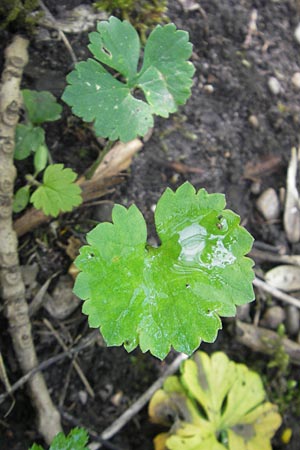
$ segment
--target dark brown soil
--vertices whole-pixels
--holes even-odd
[[[300,71],[300,46],[294,38],[294,31],[300,20],[297,0],[201,0],[202,11],[185,12],[177,0],[169,0],[169,17],[180,28],[188,31],[194,46],[193,61],[196,67],[192,97],[180,111],[167,120],[157,119],[152,137],[135,159],[125,181],[107,199],[127,206],[134,203],[141,209],[149,225],[149,240],[156,241],[153,222],[153,206],[167,186],[175,188],[187,179],[197,188],[204,187],[210,192],[225,192],[229,207],[241,215],[242,222],[257,240],[297,253],[297,246],[291,249],[286,239],[281,220],[268,224],[256,211],[253,183],[259,184],[259,193],[272,186],[278,192],[284,185],[291,147],[299,145],[300,105],[300,90],[294,89],[291,79],[294,73]],[[54,401],[87,427],[99,433],[110,424],[155,381],[166,364],[137,350],[128,355],[122,348],[103,348],[95,345],[79,354],[80,365],[97,395],[94,399],[83,400],[85,388],[73,370],[70,374],[70,361],[66,360],[48,369],[45,376]],[[34,261],[38,262],[40,268],[38,280],[41,284],[57,270],[67,271],[70,261],[62,248],[68,237],[76,232],[80,236],[94,225],[90,219],[107,220],[107,209],[100,205],[95,213],[95,208],[68,216],[56,222],[56,229],[45,226],[20,241],[20,256],[23,264]],[[55,161],[63,162],[81,173],[97,157],[97,148],[89,129],[65,109],[63,120],[46,126],[48,144]],[[52,91],[56,96],[60,96],[65,85],[65,77],[72,65],[64,46],[59,40],[40,42],[33,39],[30,48],[30,62],[26,69],[23,86],[33,89]],[[0,450],[26,450],[34,442],[43,443],[36,431],[33,411],[24,388],[15,394],[15,404],[10,414],[6,417],[10,402],[0,405]],[[224,350],[233,360],[245,362],[263,373],[267,388],[279,373],[267,367],[269,359],[236,343],[226,325],[215,345],[202,347],[209,352],[216,349]],[[147,411],[143,410],[111,441],[124,450],[149,450],[153,448],[152,440],[158,430],[147,421]],[[274,440],[274,450],[299,450],[299,394],[284,410],[284,424]],[[33,321],[33,331],[40,360],[44,360],[62,351],[56,340],[46,329],[42,319],[48,315],[42,310]],[[15,360],[4,317],[0,314],[0,346],[10,382],[15,382],[21,375]],[[52,323],[66,339],[73,340],[88,332],[86,320],[78,309],[68,321]],[[89,54],[86,49],[87,34],[68,35],[78,59],[83,59]],[[46,3],[54,16],[58,16],[65,5],[67,9],[78,5],[80,1],[65,0],[60,2],[49,0]],[[257,9],[257,28],[248,47],[244,46],[252,10]],[[270,91],[267,80],[274,75],[281,83],[281,91],[277,96]],[[281,443],[281,431],[287,427],[293,430],[292,438],[288,445]],[[3,50],[13,35],[7,31],[0,34],[0,45]],[[20,185],[28,166],[18,163]],[[299,372],[292,366],[288,377],[299,382]],[[255,176],[249,176],[249,164],[257,168]],[[119,404],[111,402],[117,392],[121,392]],[[71,429],[72,424],[64,421],[65,430]],[[272,386],[273,402],[276,397],[276,387]],[[254,125],[251,116],[255,116],[257,121]],[[170,354],[168,362],[175,356]]]

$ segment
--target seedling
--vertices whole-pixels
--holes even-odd
[[[38,92],[25,89],[22,92],[25,114],[25,124],[18,124],[16,130],[16,144],[14,157],[18,160],[22,160],[28,157],[30,154],[38,152],[41,146],[46,147],[45,136],[44,130],[40,125],[46,122],[58,120],[61,116],[62,108],[56,101],[55,97],[50,92],[44,91]]]
[[[192,52],[192,45],[189,41],[188,32],[177,30],[174,24],[156,27],[151,33],[145,45],[142,67],[138,70],[140,54],[140,41],[137,32],[129,22],[120,20],[115,17],[110,17],[109,21],[98,22],[97,31],[89,34],[90,42],[89,48],[95,59],[90,59],[77,64],[74,71],[67,76],[68,85],[63,94],[63,100],[71,106],[74,113],[88,122],[94,122],[94,128],[97,135],[114,140],[129,141],[138,136],[144,136],[153,124],[153,115],[168,117],[170,113],[177,111],[178,105],[184,104],[191,94],[192,78],[195,69],[192,63],[188,61]],[[107,70],[105,66],[114,70],[114,74]],[[134,95],[139,90],[138,97]],[[143,94],[145,99],[140,99]]]
[[[66,437],[63,433],[59,433],[53,440],[49,450],[88,450],[87,444],[88,440],[88,436],[87,432],[83,429],[79,428],[73,428],[70,433]],[[45,450],[39,445],[35,444],[28,450]]]
[[[61,164],[53,164],[47,167],[49,156],[49,152],[46,143],[44,130],[40,125],[45,122],[58,120],[61,115],[62,107],[56,101],[55,97],[50,93],[46,91],[39,92],[27,90],[22,90],[25,111],[26,123],[17,125],[16,136],[15,159],[22,160],[33,154],[34,156],[34,165],[35,173],[26,175],[27,184],[18,189],[15,195],[13,207],[14,212],[19,212],[23,210],[30,201],[38,209],[42,209],[44,214],[57,217],[60,211],[71,211],[74,206],[78,206],[82,201],[80,194],[81,190],[74,182],[78,175],[70,169],[65,167]],[[42,183],[37,180],[37,176],[44,170]],[[32,188],[36,188],[34,193],[30,195]]]
[[[153,248],[146,244],[147,232],[145,221],[141,213],[134,204],[128,209],[116,204],[112,213],[113,223],[101,223],[87,234],[88,245],[83,247],[75,263],[81,271],[76,280],[74,291],[84,301],[83,312],[89,316],[90,327],[99,328],[108,345],[123,345],[129,352],[139,345],[143,352],[149,351],[160,359],[165,358],[172,346],[178,351],[190,354],[198,347],[201,341],[214,342],[221,325],[220,316],[235,316],[236,306],[252,301],[254,297],[252,285],[253,275],[252,260],[243,256],[250,250],[253,240],[250,234],[239,225],[239,217],[230,210],[224,210],[225,199],[223,194],[209,194],[202,188],[197,193],[191,184],[185,183],[175,192],[168,188],[158,202],[155,212],[156,229],[161,242],[160,248]]]
[[[154,439],[155,450],[249,450],[271,450],[271,439],[281,424],[281,418],[277,411],[277,406],[265,401],[266,396],[260,376],[242,364],[237,364],[229,360],[225,354],[221,352],[214,353],[210,358],[205,352],[197,352],[192,359],[185,361],[182,366],[182,373],[181,377],[171,376],[165,382],[163,388],[155,393],[149,405],[149,413],[152,421],[166,426],[171,426],[170,431],[159,435]]]

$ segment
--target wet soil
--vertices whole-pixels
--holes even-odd
[[[299,145],[300,105],[300,94],[291,81],[293,74],[300,71],[300,44],[295,40],[294,31],[300,20],[297,1],[245,0],[201,0],[201,10],[185,11],[177,0],[170,0],[168,14],[177,27],[188,31],[194,45],[193,62],[196,68],[192,96],[188,103],[167,120],[156,119],[152,136],[135,158],[126,178],[106,199],[127,206],[134,203],[141,209],[148,223],[149,240],[153,243],[157,241],[153,221],[153,208],[167,186],[175,188],[187,179],[197,188],[204,187],[210,192],[222,192],[226,194],[228,207],[241,214],[242,222],[258,241],[296,253],[298,246],[290,247],[284,234],[281,216],[277,221],[267,222],[258,212],[255,205],[258,195],[271,186],[278,192],[284,187],[291,147]],[[88,396],[85,388],[67,360],[49,368],[45,373],[48,386],[55,402],[85,426],[100,433],[137,399],[163,371],[165,363],[137,350],[129,355],[121,348],[104,348],[96,344],[79,354],[80,365],[95,393],[94,400]],[[62,248],[70,235],[80,236],[94,225],[94,220],[109,220],[109,208],[106,204],[84,211],[76,212],[56,221],[52,227],[44,226],[20,240],[20,255],[22,264],[35,261],[39,264],[38,282],[43,283],[56,271],[66,272],[71,261]],[[88,127],[72,116],[66,106],[62,120],[46,126],[47,140],[54,161],[62,162],[81,173],[97,156],[97,147]],[[65,85],[65,77],[73,65],[64,47],[51,31],[49,41],[32,40],[30,47],[30,61],[25,72],[23,86],[32,89],[49,90],[59,97]],[[42,442],[36,431],[33,412],[25,389],[20,389],[15,396],[15,403],[9,415],[5,416],[11,402],[0,405],[0,450],[25,450],[34,442]],[[277,369],[268,368],[269,359],[236,343],[230,331],[232,324],[226,324],[214,346],[204,346],[206,351],[223,350],[235,361],[245,362],[263,374],[267,389],[273,378],[280,380]],[[111,441],[124,450],[149,450],[153,448],[152,439],[159,430],[147,421],[147,412],[145,408]],[[274,439],[274,450],[299,449],[299,393],[284,405],[284,425]],[[40,361],[62,352],[54,336],[45,327],[43,319],[50,316],[42,309],[33,320],[33,331]],[[88,332],[86,319],[78,310],[66,321],[50,320],[69,344]],[[21,375],[14,357],[5,319],[0,315],[0,343],[10,383],[16,381]],[[87,33],[68,36],[79,60],[87,57]],[[49,0],[45,3],[56,18],[63,10],[77,6],[81,1],[68,1],[56,2]],[[246,42],[252,11],[257,10],[256,30]],[[288,444],[281,442],[281,432],[287,427],[293,430],[292,438]],[[268,85],[269,77],[274,77],[280,82],[280,92],[275,94]],[[11,33],[6,31],[0,35],[1,49],[11,38]],[[28,166],[18,163],[19,177],[17,183],[21,183]],[[299,371],[292,365],[288,377],[299,382]],[[66,431],[73,426],[70,422],[64,421]],[[269,392],[276,398],[276,385]],[[256,307],[252,305],[251,316],[255,314]],[[55,287],[55,281],[50,284],[50,292]],[[166,362],[170,362],[175,355],[171,354]]]

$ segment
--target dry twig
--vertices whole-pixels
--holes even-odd
[[[253,282],[254,286],[255,286],[262,289],[272,295],[276,298],[285,302],[298,308],[300,308],[300,300],[290,295],[285,293],[278,289],[272,286],[264,281],[259,279],[260,278],[255,278]]]
[[[257,33],[257,23],[258,13],[256,9],[253,9],[251,12],[250,18],[248,26],[247,34],[243,45],[244,48],[249,48],[252,42],[252,36]]]
[[[261,250],[257,248],[253,247],[251,251],[249,252],[248,256],[255,260],[257,263],[257,261],[270,262],[274,262],[284,264],[289,264],[293,265],[300,266],[300,255],[291,255],[275,253],[268,251]]]
[[[95,394],[91,386],[81,368],[79,365],[78,361],[74,358],[72,362],[73,366],[82,382],[86,388],[87,392],[89,393],[90,397],[94,398]],[[53,334],[63,349],[64,351],[68,351],[68,348],[57,332],[52,325],[47,319],[44,319],[44,322],[47,327]]]
[[[178,369],[181,363],[186,359],[187,359],[187,355],[180,353],[177,357],[167,368],[162,376],[151,385],[148,390],[144,392],[138,400],[134,403],[117,419],[107,428],[101,433],[101,439],[107,440],[111,438],[125,426],[146,404],[157,390],[160,389],[163,383],[167,377],[175,373]],[[96,450],[102,447],[100,443],[98,447],[92,447]]]
[[[291,157],[288,168],[287,174],[286,191],[286,195],[284,213],[283,221],[286,234],[287,238],[291,243],[295,243],[299,242],[300,238],[300,210],[299,206],[300,202],[300,196],[297,187],[297,177],[298,165],[300,153],[300,149],[292,148],[291,153]]]
[[[18,245],[17,238],[12,226],[12,205],[14,182],[16,171],[13,161],[15,130],[19,117],[19,111],[21,104],[20,86],[23,70],[28,61],[28,55],[27,51],[28,41],[17,35],[5,52],[5,64],[2,76],[2,84],[0,94],[0,272],[1,294],[9,324],[9,328],[17,358],[22,370],[25,374],[35,368],[38,364],[31,332],[31,326],[28,311],[28,307],[25,297],[25,288],[21,273],[18,256]],[[28,384],[31,399],[37,411],[38,419],[38,429],[46,441],[50,443],[52,439],[61,429],[60,416],[53,404],[50,397],[42,374],[38,371],[30,380]]]
[[[101,335],[99,334],[99,330],[94,330],[75,347],[52,357],[44,361],[35,367],[18,380],[16,383],[14,383],[6,393],[0,394],[0,404],[10,395],[14,392],[20,388],[32,378],[36,373],[46,369],[51,366],[68,357],[68,358],[72,359],[74,354],[75,355],[85,348],[88,347],[101,338]]]
[[[54,27],[55,27],[58,32],[61,39],[64,43],[68,51],[69,52],[73,62],[75,64],[77,63],[77,59],[72,47],[68,39],[57,23],[54,17],[42,0],[40,0],[40,6],[48,17],[49,17],[52,22]]]
[[[237,341],[255,351],[269,355],[273,355],[278,348],[279,344],[283,346],[285,352],[289,355],[291,362],[297,365],[300,365],[300,345],[293,341],[287,338],[282,338],[275,332],[268,329],[237,321],[236,324],[235,334]]]

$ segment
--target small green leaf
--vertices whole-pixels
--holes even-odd
[[[90,44],[88,47],[89,49],[96,59],[124,75],[128,80],[132,80],[136,74],[140,51],[140,43],[138,34],[133,26],[127,21],[121,21],[115,17],[112,16],[108,21],[99,22],[97,26],[97,32],[93,32],[89,34]]]
[[[57,120],[61,117],[62,107],[61,105],[57,103],[56,99],[50,92],[46,91],[35,91],[24,89],[22,92],[25,108],[29,119],[31,123],[37,125],[49,121],[53,121]]]
[[[43,183],[31,196],[30,200],[34,205],[35,208],[42,209],[45,215],[50,215],[56,218],[60,212],[64,212],[71,211],[76,206],[80,205],[82,202],[80,187],[76,184],[74,182],[77,176],[75,172],[68,168],[64,168],[63,164],[55,164],[48,166],[43,175]]]
[[[66,89],[62,99],[72,106],[73,113],[81,117],[88,122],[95,121],[94,125],[95,131],[98,136],[107,137],[111,140],[115,140],[119,138],[125,142],[132,140],[138,135],[144,135],[153,124],[153,120],[150,107],[144,102],[135,98],[131,95],[129,87],[117,80],[98,63],[90,58],[88,61],[77,63],[75,71],[68,75],[67,80],[70,84]]]
[[[40,127],[33,127],[31,124],[27,125],[22,124],[18,124],[16,128],[16,135],[15,139],[16,141],[14,157],[18,160],[22,160],[28,157],[31,153],[36,151],[39,147],[45,143],[45,134],[44,130]]]
[[[74,113],[88,122],[94,121],[95,130],[98,135],[114,140],[119,139],[126,142],[139,135],[144,136],[153,123],[153,113],[167,118],[169,113],[177,111],[178,105],[185,103],[191,92],[192,78],[194,71],[194,66],[186,60],[191,56],[192,46],[188,41],[188,32],[178,31],[173,23],[163,27],[159,26],[151,33],[145,48],[145,57],[141,72],[137,72],[140,49],[140,44],[137,32],[127,21],[121,21],[113,16],[108,21],[98,23],[97,31],[90,34],[90,43],[89,48],[98,62],[93,59],[78,63],[72,73],[66,78],[69,84],[63,93],[63,100],[71,106]],[[120,81],[104,68],[102,63],[118,72],[123,76],[124,80]],[[133,92],[137,87],[144,92],[147,102],[134,97]]]
[[[179,351],[190,354],[197,348],[202,340],[213,343],[221,326],[220,316],[235,316],[236,305],[252,301],[254,297],[252,285],[253,275],[251,260],[242,256],[250,250],[253,240],[249,233],[239,225],[239,216],[228,210],[224,210],[225,200],[222,194],[208,194],[203,188],[197,193],[191,184],[185,183],[175,193],[168,188],[157,204],[155,215],[156,228],[162,244],[158,249],[146,245],[147,232],[145,222],[139,210],[134,205],[127,209],[117,204],[113,210],[113,224],[107,223],[100,224],[86,236],[89,245],[83,247],[75,263],[81,271],[76,280],[74,291],[84,301],[83,312],[89,315],[90,327],[99,327],[108,345],[124,345],[129,352],[139,345],[144,353],[148,350],[154,355],[162,359],[166,356],[172,346]]]
[[[192,359],[185,361],[182,366],[182,377],[169,377],[165,382],[163,389],[158,390],[151,399],[149,406],[149,414],[153,422],[171,427],[170,432],[156,437],[155,442],[155,449],[167,448],[171,450],[227,450],[271,450],[271,439],[281,424],[281,418],[275,405],[265,402],[265,393],[260,376],[242,364],[237,364],[227,358],[226,354],[218,351],[210,357],[203,352],[197,352]],[[223,435],[228,442],[225,446],[218,438]],[[166,447],[160,446],[162,442]]]
[[[46,145],[41,145],[36,151],[34,157],[34,167],[37,173],[38,173],[45,169],[46,166],[48,161],[49,153],[48,149]]]
[[[85,429],[75,428],[66,436],[62,432],[57,435],[53,440],[49,450],[88,450],[87,444],[88,440],[88,435]],[[41,446],[34,444],[29,450],[44,450]]]
[[[27,205],[29,201],[30,191],[30,186],[24,186],[20,188],[19,188],[15,194],[13,204],[13,212],[18,213],[22,211]]]
[[[49,450],[89,450],[86,446],[88,439],[88,435],[86,430],[78,428],[73,428],[66,438],[63,433],[59,433],[54,439]]]
[[[143,91],[149,104],[151,105],[154,113],[161,116],[166,117],[177,110],[178,105],[184,104],[191,95],[192,77],[195,70],[193,64],[188,61],[192,53],[192,45],[189,41],[189,36],[187,32],[181,30],[177,30],[174,24],[169,24],[162,27],[158,25],[150,35],[145,48],[143,67],[138,77],[137,82]]]

